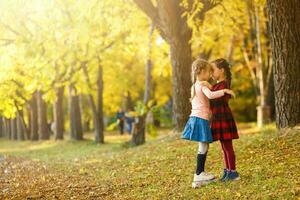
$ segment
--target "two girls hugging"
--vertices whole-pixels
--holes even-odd
[[[191,90],[191,98],[192,110],[189,119],[186,124],[182,135],[182,139],[199,142],[199,145],[197,155],[197,161],[196,170],[192,184],[192,188],[196,188],[203,184],[206,184],[215,180],[215,175],[205,172],[204,168],[209,147],[209,143],[219,140],[221,144],[224,155],[224,162],[225,164],[224,173],[220,181],[224,182],[234,180],[239,180],[240,178],[235,166],[235,155],[233,147],[232,140],[239,138],[235,122],[230,108],[229,107],[228,102],[231,96],[235,96],[234,92],[230,90],[231,78],[230,65],[225,59],[221,58],[210,63],[204,60],[200,59],[195,60],[192,65],[192,78],[193,84]],[[211,86],[208,82],[211,77],[217,82],[215,85]]]

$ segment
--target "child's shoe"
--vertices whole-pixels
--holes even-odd
[[[207,184],[213,181],[214,181],[215,177],[214,175],[206,172],[201,172],[203,173],[198,174],[200,175],[194,174],[194,177],[192,185],[193,188],[197,188],[201,186],[202,185]]]
[[[220,180],[222,183],[225,179],[229,171],[230,170],[224,169],[224,174],[223,175],[220,179]]]
[[[224,179],[224,181],[239,180],[240,180],[240,177],[237,171],[228,171],[227,175]]]

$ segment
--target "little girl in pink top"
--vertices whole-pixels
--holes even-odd
[[[212,92],[209,88],[209,84],[207,82],[211,75],[212,69],[211,65],[207,61],[200,59],[198,59],[193,62],[192,67],[192,73],[193,85],[191,91],[191,99],[192,109],[189,120],[187,122],[182,135],[182,139],[199,142],[199,145],[197,157],[197,164],[196,171],[192,185],[193,188],[199,187],[203,183],[211,181],[215,178],[214,175],[208,173],[204,171],[205,163],[209,145],[213,141],[212,136],[209,124],[209,118],[210,112],[209,99],[213,99],[218,98],[225,95],[225,93],[230,94],[234,96],[233,90],[224,89]]]

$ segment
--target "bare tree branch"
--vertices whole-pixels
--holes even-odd
[[[1,21],[0,21],[4,28],[5,28],[10,31],[16,35],[20,36],[21,34],[8,25],[4,23]]]
[[[151,1],[152,0],[134,0],[134,1],[138,6],[152,21],[154,25],[160,33],[162,37],[166,40],[168,40],[167,34],[163,27],[163,23],[159,15],[159,11],[158,11],[157,7],[155,7]]]
[[[160,21],[157,9],[153,4],[151,1],[152,0],[134,0],[134,1],[138,6],[139,7],[144,11],[149,18],[151,18],[151,19],[154,23],[156,25],[160,24]]]
[[[4,39],[0,39],[1,41],[5,41],[0,45],[2,46],[6,46],[11,44],[16,40],[12,39],[8,39],[2,38]]]

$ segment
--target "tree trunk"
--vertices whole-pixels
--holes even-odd
[[[151,23],[148,37],[148,53],[145,68],[145,86],[144,99],[144,103],[147,107],[147,104],[151,98],[151,94],[152,68],[152,62],[151,58],[152,46],[152,40],[154,29],[154,25],[155,24]],[[138,117],[138,123],[134,123],[134,128],[132,136],[132,142],[130,142],[134,145],[140,145],[145,143],[146,126],[147,124],[146,120],[147,112],[145,115],[141,116]]]
[[[300,4],[298,0],[268,0],[267,3],[269,18],[269,22],[271,37],[272,54],[273,58],[274,70],[275,104],[276,110],[276,123],[278,128],[281,129],[296,126],[300,121],[300,80],[299,76],[300,72],[300,19]]]
[[[256,71],[257,75],[259,90],[260,91],[259,98],[259,105],[257,108],[257,123],[258,127],[261,127],[271,121],[271,116],[270,107],[271,106],[267,105],[266,98],[266,88],[265,83],[264,68],[262,53],[262,48],[260,40],[261,40],[260,27],[260,23],[259,12],[257,7],[255,7],[255,28],[256,34],[257,54],[257,67]]]
[[[31,126],[32,121],[31,118],[31,101],[29,101],[27,107],[26,105],[27,112],[26,112],[28,119],[28,129],[26,135],[27,133],[26,138],[27,140],[31,140],[31,129],[32,131]]]
[[[12,136],[11,131],[11,124],[10,119],[5,119],[5,133],[7,138],[10,139],[11,139],[11,134]]]
[[[87,130],[85,126],[86,119],[88,119],[88,116],[86,116],[85,111],[85,110],[88,106],[85,105],[88,104],[89,104],[88,99],[88,97],[86,100],[85,96],[87,95],[81,94],[77,96],[79,96],[79,107],[81,115],[82,127],[82,131],[83,133],[87,132]]]
[[[42,140],[48,140],[50,137],[50,135],[47,122],[47,105],[45,101],[43,100],[42,96],[42,92],[38,91],[37,94],[37,99],[38,123],[38,131],[39,139]]]
[[[19,141],[21,141],[25,140],[25,133],[24,135],[25,130],[20,114],[17,114],[17,119],[16,117],[17,123],[17,136]],[[20,112],[22,112],[21,110]]]
[[[31,104],[30,108],[30,123],[31,139],[33,141],[35,141],[39,139],[38,130],[38,114],[37,97],[37,92],[33,94],[30,104]]]
[[[275,110],[275,102],[274,85],[274,78],[273,74],[270,78],[270,80],[268,86],[268,92],[266,102],[267,100],[267,105],[270,105],[271,120],[274,121],[276,117]]]
[[[88,132],[91,130],[90,125],[90,119],[88,118],[86,119],[84,119],[82,123],[83,125],[82,124],[83,133]]]
[[[69,87],[69,109],[70,127],[70,138],[73,140],[82,140],[83,138],[83,134],[81,120],[81,115],[79,101],[79,95],[76,94],[75,86],[71,85]]]
[[[83,133],[88,132],[91,130],[90,125],[90,118],[89,114],[87,114],[85,113],[85,109],[89,108],[90,104],[89,106],[89,100],[88,95],[86,99],[85,97],[86,96],[82,94],[80,95],[79,96],[79,100],[80,110],[82,121],[82,129]]]
[[[22,134],[23,135],[20,135],[21,138],[19,138],[19,134],[18,132],[18,139],[23,140],[25,140],[25,135],[28,140],[29,138],[29,130],[27,126],[25,121],[24,116],[23,110],[19,110],[18,106],[17,109],[17,123],[20,123],[20,130],[22,130],[22,133],[19,133]]]
[[[11,138],[9,139],[16,140],[17,140],[18,136],[17,135],[17,122],[16,118],[14,118],[10,120],[11,124]]]
[[[180,1],[168,1],[164,0],[158,1],[154,4],[152,1],[146,0],[134,0],[137,5],[150,17],[163,38],[168,42],[170,46],[172,70],[173,90],[173,108],[175,128],[178,132],[182,130],[189,116],[191,107],[189,102],[191,81],[190,75],[191,70],[192,56],[190,41],[192,37],[192,30],[188,25],[187,18],[184,14],[187,10],[184,9]],[[194,17],[203,23],[205,13],[217,5],[218,4],[208,0],[201,0],[203,7]],[[188,1],[189,4],[187,9],[192,10],[194,1]]]
[[[126,91],[126,94],[124,94],[123,99],[123,104],[122,108],[124,111],[133,110],[134,110],[134,104],[132,100],[130,91]]]
[[[176,129],[180,131],[184,126],[186,122],[191,111],[191,108],[189,100],[190,96],[190,91],[191,81],[190,77],[191,71],[192,55],[191,48],[189,43],[190,37],[183,37],[181,38],[174,38],[173,42],[170,45],[172,68],[173,92],[173,108],[175,124]]]
[[[4,137],[4,121],[3,117],[0,117],[0,137]]]
[[[103,68],[101,64],[99,62],[98,70],[97,87],[97,104],[99,120],[100,127],[99,130],[99,142],[104,143],[104,121],[103,104]]]
[[[89,94],[88,97],[90,106],[92,110],[93,115],[93,119],[95,135],[95,142],[98,143],[104,143],[103,138],[103,132],[101,127],[104,126],[100,124],[100,121],[98,113],[96,107],[95,102],[91,94]]]
[[[145,73],[146,71],[145,81],[145,85],[144,102],[145,104],[150,100],[151,96],[151,82],[152,78],[151,73],[152,63],[150,59],[147,59],[146,68]]]
[[[229,45],[228,43],[228,48],[226,56],[226,60],[227,59],[229,63],[231,63],[233,58],[235,47],[236,36],[234,35],[232,35],[230,41]]]
[[[134,126],[133,133],[131,141],[131,144],[135,146],[140,145],[145,143],[145,116],[139,116],[137,121]]]
[[[152,41],[154,29],[154,27],[153,23],[151,23],[148,37],[148,56],[146,61],[145,70],[145,85],[144,100],[144,104],[147,104],[148,102],[151,98],[151,90],[152,70],[152,62],[151,58],[152,48]]]
[[[64,91],[64,87],[60,87],[56,89],[56,96],[57,98],[54,104],[54,130],[55,140],[63,140],[64,136],[63,137],[64,127],[64,120],[63,103]]]
[[[97,109],[95,101],[92,95],[93,94],[88,94],[88,98],[89,102],[92,112],[93,116],[93,120],[95,135],[95,142],[98,143],[104,143],[104,136],[103,129],[104,131],[103,124],[104,126],[103,119],[103,74],[102,67],[99,60],[98,72],[97,77],[97,97],[98,111]],[[92,86],[87,69],[87,68],[86,64],[85,66],[84,64],[82,68],[85,76],[85,79],[90,89]]]

